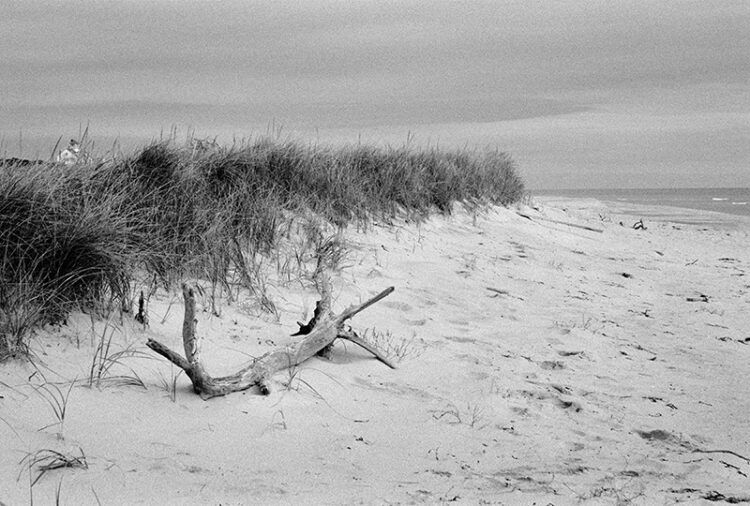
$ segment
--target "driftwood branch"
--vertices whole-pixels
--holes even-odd
[[[374,346],[363,339],[350,329],[340,332],[336,337],[347,340],[361,347],[374,355],[376,359],[392,369],[396,369],[396,366],[379,350]]]
[[[298,365],[332,344],[335,339],[340,338],[348,340],[368,350],[379,360],[390,367],[395,368],[382,353],[370,344],[365,342],[349,329],[344,329],[344,323],[355,315],[393,292],[393,286],[361,304],[352,306],[337,316],[330,311],[331,303],[330,282],[325,280],[320,288],[322,299],[318,304],[312,320],[307,324],[300,323],[300,330],[296,335],[305,334],[304,338],[285,347],[274,350],[257,359],[253,363],[231,375],[222,377],[213,377],[206,373],[200,358],[201,353],[200,340],[196,333],[195,304],[195,295],[193,289],[184,284],[182,288],[185,305],[183,332],[185,358],[153,339],[148,339],[147,346],[185,371],[192,383],[195,392],[205,399],[248,389],[257,386],[264,395],[270,393],[270,383],[272,375],[278,371]]]

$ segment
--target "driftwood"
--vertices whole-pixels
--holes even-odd
[[[302,339],[282,348],[278,348],[258,358],[250,365],[229,376],[213,377],[206,373],[201,358],[201,340],[196,334],[195,303],[194,289],[185,284],[182,286],[185,308],[183,332],[184,357],[153,339],[148,339],[147,346],[185,371],[192,383],[194,391],[204,399],[224,395],[258,386],[262,394],[266,395],[270,393],[270,383],[272,375],[278,371],[296,366],[331,346],[334,340],[338,338],[348,340],[364,348],[389,367],[396,368],[381,352],[363,340],[352,330],[344,326],[345,322],[366,308],[384,298],[393,291],[393,287],[388,288],[362,304],[350,307],[338,315],[332,314],[330,286],[326,280],[321,288],[322,300],[318,302],[313,318],[308,324],[299,323],[300,329],[295,335],[305,335]]]

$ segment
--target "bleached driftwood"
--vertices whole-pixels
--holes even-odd
[[[335,339],[339,338],[348,340],[368,350],[379,360],[392,368],[396,368],[380,351],[364,341],[353,331],[344,327],[345,322],[366,308],[384,298],[393,291],[393,287],[388,288],[362,304],[350,307],[338,315],[332,314],[330,287],[328,282],[324,282],[321,291],[322,300],[317,304],[314,316],[308,324],[300,324],[300,330],[294,335],[305,335],[305,337],[285,347],[274,350],[258,358],[250,365],[229,376],[213,377],[206,373],[201,358],[201,339],[196,335],[195,302],[194,290],[184,283],[182,287],[185,306],[183,326],[183,341],[185,358],[157,341],[149,338],[147,346],[185,371],[192,383],[195,392],[205,399],[248,389],[257,385],[263,395],[270,393],[270,383],[272,375],[277,372],[297,365],[317,354],[332,344]]]

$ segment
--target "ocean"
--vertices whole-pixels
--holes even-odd
[[[591,189],[569,190],[543,190],[531,191],[532,195],[550,195],[575,198],[591,198],[606,202],[651,206],[666,206],[710,211],[750,217],[750,188],[695,188],[675,189]]]

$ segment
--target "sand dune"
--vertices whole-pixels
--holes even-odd
[[[291,373],[278,373],[274,392],[267,398],[250,391],[204,402],[192,393],[188,379],[179,375],[174,403],[165,385],[176,372],[144,346],[148,336],[181,349],[181,297],[159,291],[150,305],[150,327],[77,316],[61,329],[48,329],[32,342],[37,364],[7,363],[0,366],[0,502],[9,505],[30,503],[52,504],[58,487],[62,504],[431,504],[443,501],[464,504],[693,504],[750,501],[750,391],[747,386],[750,352],[750,252],[747,247],[750,222],[732,217],[723,227],[647,220],[645,231],[631,228],[639,209],[611,209],[597,202],[543,199],[534,208],[498,209],[476,216],[458,210],[453,217],[347,233],[351,251],[345,269],[336,276],[334,309],[339,310],[393,285],[396,292],[351,320],[354,329],[380,333],[381,345],[397,355],[399,369],[391,370],[350,344],[338,343],[330,360],[313,359]],[[290,338],[298,320],[310,315],[318,294],[292,283],[271,289],[281,316],[278,321],[245,301],[225,302],[220,317],[201,312],[197,329],[205,339],[205,361],[211,374],[229,373]],[[131,345],[147,357],[128,357],[112,374],[139,375],[148,389],[105,382],[100,388],[76,386],[70,391],[64,423],[38,430],[56,420],[48,398],[32,387],[48,380],[65,393],[71,380],[88,381],[96,339],[113,332],[113,350]],[[47,449],[85,457],[89,469],[51,469],[31,488],[26,456]],[[707,215],[684,211],[697,220]]]

